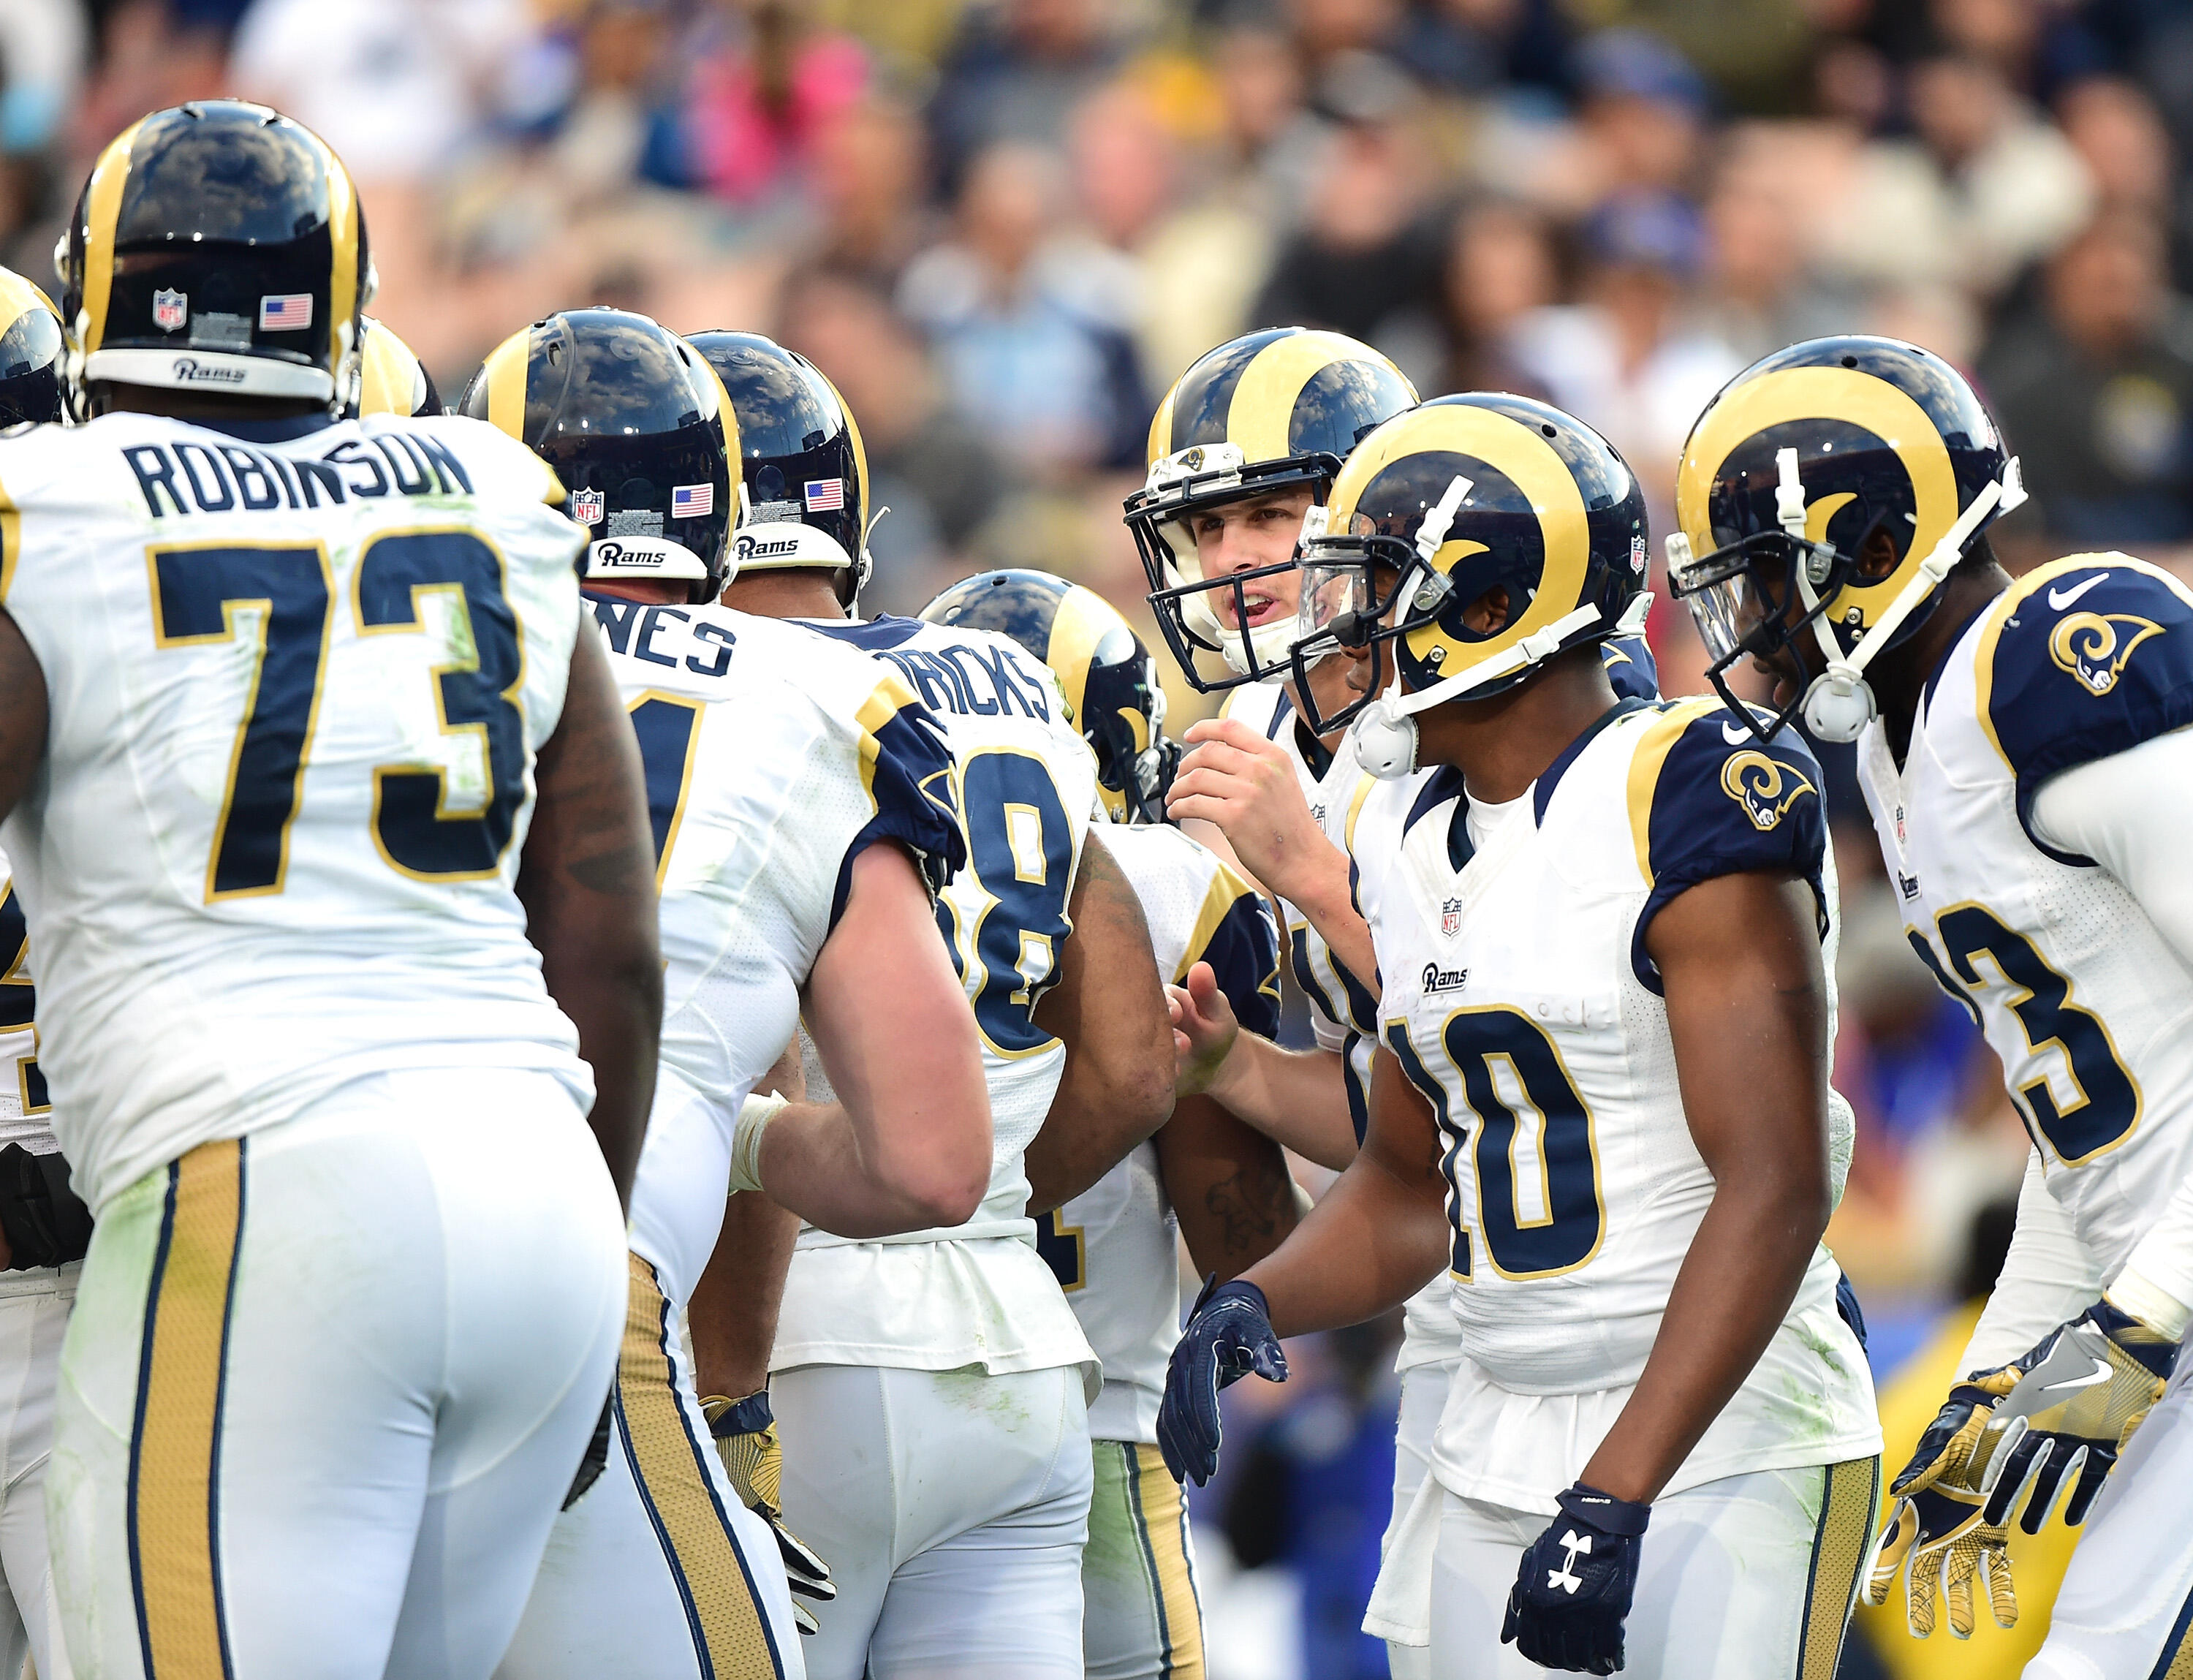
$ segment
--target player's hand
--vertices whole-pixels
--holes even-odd
[[[1514,1643],[1520,1656],[1543,1667],[1608,1676],[1624,1666],[1624,1625],[1636,1584],[1641,1539],[1649,1520],[1650,1505],[1614,1498],[1578,1482],[1556,1498],[1561,1511],[1525,1552],[1507,1603],[1501,1641]]]
[[[1186,985],[1166,987],[1177,1058],[1176,1096],[1191,1096],[1208,1092],[1220,1077],[1221,1071],[1239,1036],[1240,1026],[1230,1002],[1218,985],[1211,965],[1199,961],[1189,969]]]
[[[1293,764],[1279,745],[1236,720],[1217,719],[1198,721],[1185,732],[1190,748],[1182,758],[1167,797],[1167,814],[1175,821],[1197,817],[1211,822],[1224,833],[1241,865],[1267,892],[1299,903],[1308,889],[1304,875],[1336,850],[1320,830],[1302,792]]]
[[[1217,1391],[1251,1372],[1271,1382],[1285,1382],[1288,1375],[1285,1356],[1271,1327],[1265,1296],[1257,1286],[1239,1280],[1219,1285],[1214,1273],[1205,1282],[1171,1356],[1157,1424],[1158,1443],[1167,1467],[1176,1478],[1205,1485],[1215,1472],[1222,1432]]]
[[[1863,1589],[1869,1604],[1885,1604],[1900,1573],[1905,1575],[1908,1629],[1915,1638],[1931,1636],[1938,1620],[1938,1595],[1946,1602],[1952,1637],[1968,1638],[1974,1626],[1974,1581],[1984,1583],[1996,1625],[2007,1628],[2016,1625],[2018,1607],[2007,1551],[2007,1528],[1986,1521],[1976,1454],[1995,1404],[2021,1375],[2013,1366],[1979,1373],[1955,1386],[1890,1490],[1897,1501],[1875,1545],[1875,1558]]]
[[[2062,1495],[2065,1525],[2079,1526],[2127,1439],[2161,1396],[2179,1356],[2179,1345],[2116,1307],[2105,1296],[2081,1317],[2064,1324],[2009,1368],[2023,1373],[2007,1395],[1994,1408],[1976,1450],[1986,1522],[2004,1526],[2023,1503],[2020,1527],[2028,1534],[2037,1534]]]
[[[702,1408],[729,1478],[743,1504],[768,1523],[776,1537],[791,1591],[823,1603],[837,1597],[836,1585],[824,1560],[784,1524],[778,1501],[781,1494],[782,1447],[766,1389],[736,1401],[717,1396],[702,1400]],[[820,1631],[810,1612],[795,1600],[792,1608],[803,1635]]]

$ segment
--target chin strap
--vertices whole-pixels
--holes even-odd
[[[1366,708],[1352,732],[1356,756],[1366,771],[1385,780],[1411,775],[1417,768],[1417,714],[1463,697],[1559,652],[1570,636],[1600,621],[1598,608],[1586,605],[1575,609],[1535,634],[1526,636],[1497,656],[1455,677],[1444,679],[1421,691],[1403,691],[1398,675],[1385,693]]]
[[[1807,689],[1802,710],[1807,729],[1822,741],[1854,742],[1877,714],[1875,700],[1863,674],[1871,661],[1887,647],[1905,621],[1932,594],[1962,557],[1965,547],[1991,515],[2012,511],[2026,499],[2016,457],[2007,463],[2001,479],[1984,486],[1925,557],[1917,570],[1846,657],[1824,613],[1815,612],[1820,599],[1801,566],[1794,568],[1801,596],[1812,619],[1813,632],[1826,657],[1826,670]],[[1778,504],[1783,501],[1794,466],[1795,450],[1785,450],[1784,485],[1778,489]]]

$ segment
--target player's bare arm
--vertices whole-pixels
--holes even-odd
[[[1133,888],[1093,831],[1085,841],[1068,909],[1073,931],[1060,956],[1060,978],[1034,1012],[1036,1025],[1064,1042],[1067,1054],[1063,1074],[1042,1129],[1026,1152],[1031,1213],[1045,1212],[1083,1192],[1165,1122],[1173,1106],[1171,1026],[1164,992],[1151,962],[1149,930]]]
[[[1654,917],[1645,942],[1662,974],[1682,1098],[1692,1136],[1717,1184],[1713,1201],[1679,1271],[1654,1348],[1632,1397],[1580,1476],[1585,1485],[1640,1504],[1652,1501],[1749,1373],[1787,1314],[1830,1213],[1827,1148],[1827,1001],[1812,889],[1797,880],[1749,872],[1719,877],[1688,889]]]
[[[771,1121],[760,1145],[759,1175],[770,1197],[810,1223],[839,1236],[862,1238],[963,1223],[980,1204],[991,1167],[990,1112],[976,1024],[937,930],[926,887],[909,856],[893,842],[867,846],[853,863],[846,909],[816,960],[802,997],[802,1013],[837,1096],[833,1103],[793,1103]],[[876,976],[890,976],[890,1007],[877,1007]]]
[[[48,697],[43,673],[33,651],[12,617],[0,609],[0,819],[12,811],[27,788],[44,753],[48,724]]]
[[[621,1197],[627,1207],[654,1091],[663,993],[652,846],[640,757],[598,638],[583,634],[575,639],[565,705],[558,726],[536,756],[536,804],[516,885],[549,993],[578,1029],[581,1055],[593,1069],[597,1094],[590,1121]]]
[[[1177,821],[1207,823],[1221,833],[1244,873],[1307,916],[1343,964],[1359,975],[1376,973],[1376,961],[1369,932],[1349,903],[1348,856],[1320,831],[1303,797],[1293,765],[1280,746],[1236,719],[1221,718],[1194,723],[1183,737],[1191,744],[1173,784],[1167,811]]]
[[[1231,1278],[1274,1251],[1298,1225],[1303,1207],[1280,1146],[1208,1098],[1189,1097],[1177,1101],[1171,1117],[1154,1137],[1161,1177],[1198,1273]]]
[[[752,1394],[767,1386],[769,1359],[800,1219],[763,1194],[740,1193],[730,1195],[717,1242],[687,1304],[688,1327],[699,1394],[736,1397]],[[755,1090],[799,1101],[804,1095],[800,1041],[796,1035],[784,1053],[756,1085]]]
[[[1207,965],[1196,965],[1184,985],[1167,988],[1177,1055],[1177,1088],[1182,1097],[1207,1092],[1236,1116],[1276,1142],[1322,1167],[1339,1172],[1354,1159],[1358,1147],[1349,1115],[1343,1056],[1319,1047],[1294,1052],[1254,1034],[1243,1032]]]

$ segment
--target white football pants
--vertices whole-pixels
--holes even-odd
[[[2178,1680],[2193,1673],[2193,1524],[2187,1518],[2188,1490],[2193,1488],[2193,1355],[2183,1355],[2165,1394],[2133,1434],[2091,1509],[2054,1604],[2047,1641],[2023,1671],[2024,1680]]]
[[[1093,1443],[1094,1480],[1088,1539],[1082,1568],[1085,1608],[1084,1648],[1087,1680],[1205,1680],[1205,1668],[1199,1591],[1185,1499],[1154,1444],[1100,1440]]]
[[[624,1225],[609,1176],[581,1113],[559,1083],[536,1072],[472,1068],[388,1073],[348,1084],[292,1121],[245,1138],[204,1144],[130,1186],[99,1218],[64,1347],[47,1505],[61,1621],[77,1680],[156,1680],[211,1674],[232,1680],[484,1680],[511,1640],[553,1521],[609,1393],[626,1299]]]
[[[1878,1457],[1824,1466],[1753,1472],[1723,1478],[1655,1501],[1641,1547],[1640,1574],[1625,1630],[1625,1680],[1804,1680],[1833,1675],[1872,1532],[1880,1481]],[[1500,1642],[1506,1603],[1525,1550],[1554,1519],[1457,1496],[1445,1493],[1434,1574],[1429,1671],[1435,1680],[1536,1680],[1549,1673]]]
[[[1414,1366],[1401,1373],[1396,1431],[1393,1509],[1382,1545],[1382,1568],[1396,1544],[1408,1545],[1414,1537],[1405,1533],[1403,1525],[1420,1488],[1429,1476],[1432,1444],[1457,1362],[1452,1360]],[[1431,1680],[1429,1648],[1388,1641],[1388,1656],[1391,1680]],[[1409,1560],[1397,1560],[1394,1568],[1408,1570]]]
[[[641,1680],[800,1680],[804,1671],[784,1567],[770,1527],[744,1506],[730,1483],[701,1408],[675,1309],[658,1287],[654,1266],[632,1254],[626,1332],[618,1362],[616,1408],[606,1468],[593,1488],[556,1520],[520,1626],[496,1673],[497,1680],[599,1680],[618,1675]]]
[[[66,1680],[69,1671],[60,1647],[47,1540],[44,1489],[52,1441],[55,1386],[62,1343],[82,1265],[73,1262],[59,1269],[41,1268],[0,1273],[0,1676],[19,1676],[27,1652],[41,1680]]]
[[[1082,1677],[1082,1557],[1091,1498],[1092,1459],[1080,1371],[1078,1366],[990,1376],[977,1368],[938,1372],[876,1367],[804,1366],[772,1374],[772,1405],[783,1440],[782,1502],[786,1522],[829,1562],[839,1591],[836,1601],[814,1607],[822,1633],[805,1641],[806,1669],[813,1680],[1079,1680]]]

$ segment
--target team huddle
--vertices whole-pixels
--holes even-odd
[[[910,617],[862,618],[870,485],[857,422],[820,369],[766,337],[576,307],[512,334],[452,405],[383,324],[357,192],[321,140],[263,106],[205,101],[149,115],[100,155],[56,254],[60,301],[0,271],[0,799],[12,1087],[0,1081],[0,1357],[14,1394],[0,1526],[0,1677],[569,1680],[1201,1680],[1206,1663],[1182,1482],[1215,1473],[1225,1385],[1287,1376],[1280,1339],[1404,1311],[1393,1512],[1366,1621],[1400,1677],[1825,1680],[1858,1598],[1903,1597],[1914,1636],[2016,1620],[2008,1526],[2085,1525],[2031,1677],[2193,1674],[2193,1405],[2177,1360],[2193,1299],[2193,892],[2177,856],[2193,802],[2193,592],[2127,554],[2077,554],[2011,581],[1986,530],[2022,497],[2016,459],[1963,378],[1916,347],[1858,335],[1795,344],[1739,374],[1699,416],[1680,461],[1665,576],[1704,638],[1716,697],[1663,700],[1644,634],[1652,537],[1633,468],[1584,423],[1517,395],[1418,396],[1377,351],[1326,330],[1270,329],[1210,350],[1163,400],[1126,514],[1170,653],[1222,714],[1168,740],[1156,663],[1123,616],[1089,589],[1034,570],[971,576]],[[1822,1236],[1851,1163],[1852,1113],[1832,1086],[1838,899],[1821,765],[1808,741],[1850,744],[1912,946],[1996,1051],[2033,1144],[2011,1253],[1936,1421],[1887,1489],[1862,1313]],[[1279,1044],[1282,963],[1311,1007],[1313,1046]],[[1288,1150],[1338,1173],[1313,1207]],[[1205,1283],[1181,1326],[1180,1245]]]

